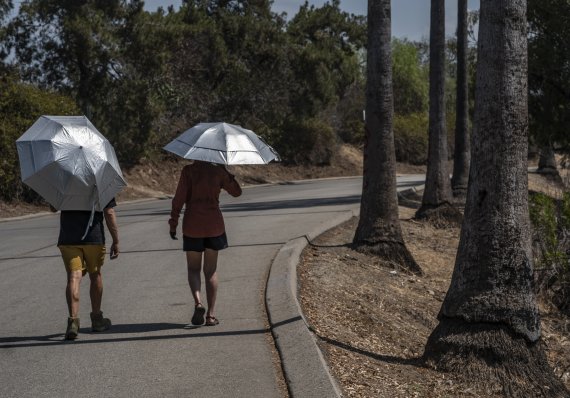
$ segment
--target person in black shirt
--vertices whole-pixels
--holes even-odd
[[[66,296],[69,313],[68,324],[65,336],[66,340],[73,340],[77,338],[80,324],[78,315],[79,311],[80,284],[83,276],[88,272],[90,277],[90,287],[92,331],[99,332],[109,329],[111,322],[108,318],[104,318],[101,309],[103,286],[101,271],[106,253],[103,219],[106,223],[113,240],[110,250],[110,258],[115,260],[119,255],[119,247],[118,228],[114,209],[116,202],[114,198],[101,212],[79,211],[61,211],[60,220],[60,231],[58,244],[67,272],[67,279]]]

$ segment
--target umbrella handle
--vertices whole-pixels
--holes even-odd
[[[93,223],[95,210],[95,206],[96,200],[95,202],[95,197],[94,193],[96,192],[96,186],[94,186],[92,197],[93,197],[91,215],[90,213],[90,218],[88,223],[84,234],[82,238],[80,239],[83,241],[87,235],[89,230]]]

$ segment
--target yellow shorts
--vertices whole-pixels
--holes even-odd
[[[74,271],[86,271],[91,274],[99,272],[104,263],[106,251],[105,245],[62,245],[57,247],[59,248],[67,271],[69,272]]]

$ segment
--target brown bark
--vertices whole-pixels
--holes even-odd
[[[353,241],[353,247],[357,250],[373,253],[412,272],[421,274],[421,270],[407,249],[403,240],[398,214],[393,126],[393,107],[391,45],[391,5],[389,0],[368,0],[368,43],[366,105],[366,140],[364,152],[363,188],[359,223]]]
[[[523,338],[514,334],[506,325],[490,324],[472,324],[452,319],[446,318],[441,321],[429,338],[424,355],[428,365],[442,371],[453,372],[460,380],[476,386],[489,396],[501,395],[514,398],[527,397],[569,397],[568,392],[563,385],[550,370],[542,343],[530,344]]]
[[[430,43],[430,82],[429,95],[430,99],[429,110],[429,134],[428,161],[425,188],[421,206],[416,214],[416,218],[423,218],[427,216],[426,212],[433,212],[443,205],[449,206],[451,202],[451,187],[447,165],[448,155],[448,148],[445,113],[445,0],[431,0]],[[445,217],[446,213],[442,213],[437,217]]]
[[[473,152],[465,215],[455,267],[450,286],[439,314],[440,324],[432,333],[426,346],[424,360],[442,369],[456,372],[471,380],[484,382],[491,376],[491,382],[500,386],[505,396],[569,396],[561,382],[553,375],[546,362],[540,340],[540,322],[533,286],[533,273],[528,206],[527,155],[528,138],[526,0],[481,0],[478,48],[478,66],[476,88],[476,104],[472,144]]]
[[[467,0],[458,0],[457,52],[457,77],[456,110],[455,141],[454,160],[453,176],[451,182],[454,196],[458,197],[462,197],[466,196],[468,180],[470,161],[470,145],[469,138],[468,89],[467,66],[468,35],[467,30]]]

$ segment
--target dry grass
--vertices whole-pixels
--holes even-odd
[[[322,235],[305,250],[299,267],[300,301],[306,316],[313,328],[334,375],[347,397],[489,397],[488,393],[477,389],[469,384],[461,383],[451,375],[419,366],[418,361],[428,337],[438,322],[436,317],[448,287],[455,260],[460,231],[458,227],[436,228],[430,224],[411,220],[416,210],[400,207],[403,233],[409,249],[426,274],[421,278],[394,271],[376,258],[352,251],[348,246],[352,239],[357,223],[354,219]],[[543,338],[546,343],[548,359],[556,374],[570,387],[570,320],[552,309],[542,309]],[[548,182],[533,178],[530,184],[533,190],[552,189]]]

